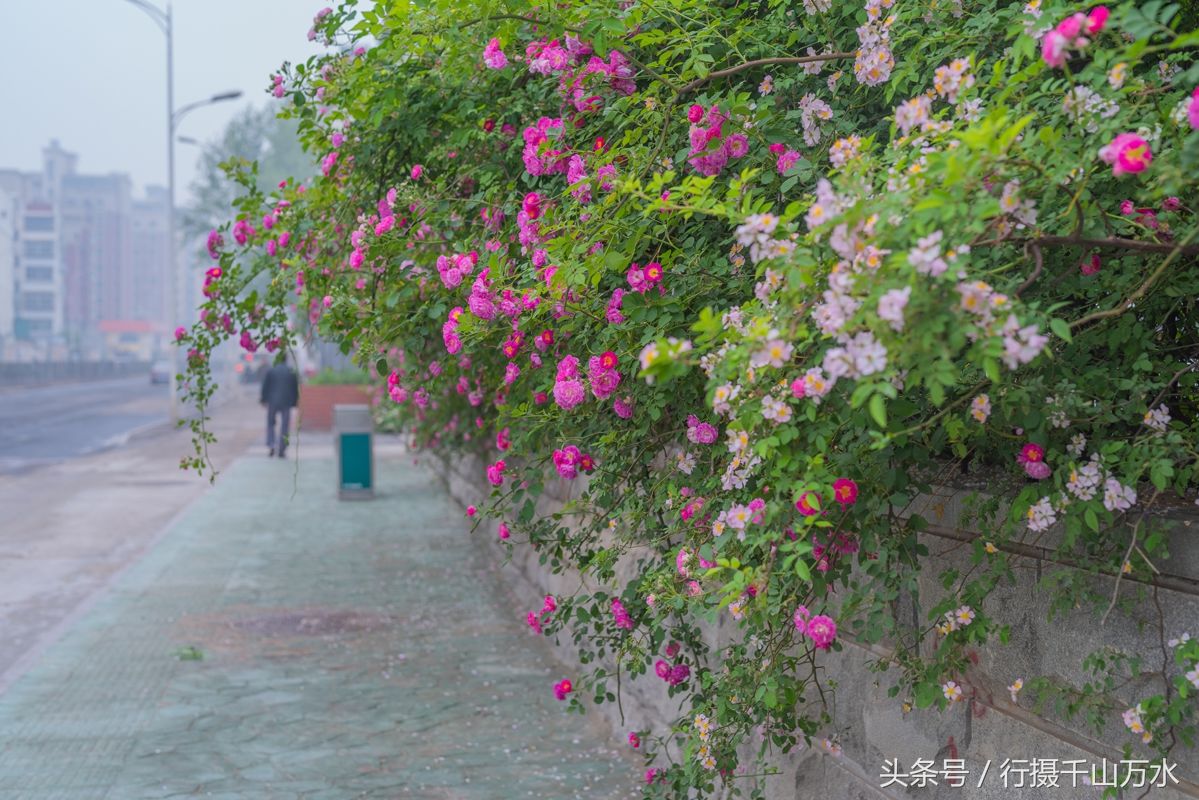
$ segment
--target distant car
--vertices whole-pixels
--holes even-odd
[[[170,361],[157,361],[152,364],[150,372],[150,380],[152,384],[162,384],[169,383],[174,370]]]

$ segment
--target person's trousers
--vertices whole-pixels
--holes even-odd
[[[278,442],[278,452],[284,451],[288,443],[289,439],[290,407],[269,407],[267,413],[266,443],[269,448],[276,449],[276,441]],[[278,440],[276,440],[276,418],[281,415],[281,423]]]

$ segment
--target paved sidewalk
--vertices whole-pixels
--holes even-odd
[[[164,538],[0,698],[0,799],[281,798],[602,799],[634,797],[639,764],[630,751],[607,739],[597,717],[569,715],[552,696],[551,685],[565,676],[543,642],[529,635],[499,582],[487,548],[471,540],[462,516],[430,475],[406,458],[379,458],[381,496],[371,502],[337,503],[331,460],[320,446],[309,448],[299,464],[247,455],[222,474],[216,489],[199,499]]]
[[[7,474],[0,459],[0,693],[37,659],[46,641],[57,638],[58,629],[79,612],[122,568],[140,558],[177,514],[210,488],[207,480],[179,469],[179,459],[192,450],[190,432],[166,427],[104,452],[67,460],[19,474]],[[215,410],[209,425],[220,440],[209,452],[221,469],[262,439],[262,412],[255,401],[235,398]]]

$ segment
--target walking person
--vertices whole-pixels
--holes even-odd
[[[267,410],[267,444],[270,456],[284,457],[289,438],[290,413],[292,408],[296,406],[298,401],[298,380],[296,372],[288,365],[285,354],[281,353],[276,357],[275,363],[266,373],[262,382],[260,401]],[[276,418],[281,416],[278,438],[276,438]]]

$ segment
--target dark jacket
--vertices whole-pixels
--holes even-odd
[[[296,407],[298,400],[298,380],[295,371],[285,364],[276,364],[267,372],[262,383],[261,396],[261,402],[272,408],[287,408]]]

